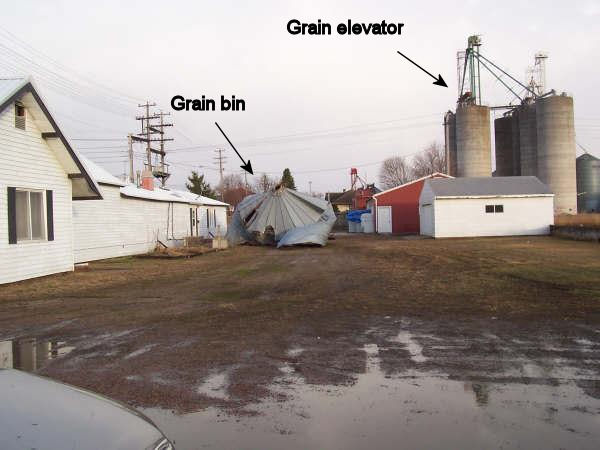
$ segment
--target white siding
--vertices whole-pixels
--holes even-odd
[[[8,106],[0,115],[0,206],[0,283],[4,283],[73,270],[72,205],[72,188],[71,183],[56,156],[41,137],[41,134],[30,117],[29,110],[26,114],[26,131],[14,128],[14,107]],[[13,244],[8,243],[7,187],[53,190],[54,223],[54,241],[32,242],[24,242]]]
[[[190,208],[198,208],[199,224],[199,235],[209,237],[206,228],[206,207],[174,202],[154,201],[121,196],[119,186],[100,185],[103,200],[89,201],[74,201],[73,208],[75,251],[75,261],[80,262],[145,253],[154,249],[158,239],[166,244],[168,240],[185,238],[190,235]],[[218,210],[225,212],[226,207],[219,207]]]
[[[506,197],[492,198],[434,199],[434,237],[496,236],[549,234],[549,229],[554,220],[553,197]],[[485,205],[503,205],[504,213],[485,213]]]

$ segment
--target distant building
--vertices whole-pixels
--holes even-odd
[[[554,196],[549,187],[533,176],[512,176],[507,177],[441,178],[427,179],[424,183],[419,202],[421,234],[437,238],[445,237],[528,235],[550,234],[550,227],[554,222]]]
[[[342,213],[346,212],[351,209],[352,209],[355,192],[354,190],[348,190],[341,192],[330,192],[325,194],[325,199],[329,201],[332,205],[336,213]]]
[[[72,211],[75,200],[93,204],[102,198],[99,188],[88,173],[79,156],[63,134],[34,85],[28,78],[0,79],[0,187],[0,284],[74,270],[74,260]]]

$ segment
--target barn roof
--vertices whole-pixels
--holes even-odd
[[[42,134],[42,138],[55,154],[59,162],[71,180],[72,185],[73,199],[101,199],[100,190],[80,160],[80,156],[73,148],[58,126],[55,119],[30,78],[0,78],[0,113],[16,102],[20,102],[28,112],[28,115]]]
[[[476,197],[499,196],[544,196],[553,195],[549,187],[540,181],[537,177],[531,176],[512,176],[508,177],[475,177],[453,178],[434,178],[426,180],[426,184],[430,187],[436,197]]]
[[[408,182],[398,186],[382,191],[380,191],[374,194],[373,197],[378,197],[382,195],[398,189],[404,188],[415,183],[425,180],[429,178],[437,178],[435,177],[444,178],[453,178],[449,175],[438,172],[434,172],[434,173]]]

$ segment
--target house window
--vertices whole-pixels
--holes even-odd
[[[46,236],[43,192],[39,191],[35,191],[17,190],[15,197],[16,233],[17,241],[45,240]]]
[[[494,205],[486,205],[485,208],[485,212],[488,213],[494,213]]]
[[[15,103],[15,127],[24,131],[26,126],[25,109],[23,105],[19,103]]]

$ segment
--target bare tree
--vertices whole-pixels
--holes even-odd
[[[274,178],[270,177],[265,173],[259,176],[259,177],[254,184],[254,190],[259,193],[267,192],[271,190],[278,184],[278,180]]]
[[[412,179],[412,175],[410,167],[405,158],[400,156],[395,156],[386,159],[382,164],[379,174],[380,183],[384,189],[389,189],[404,184]]]
[[[243,198],[252,193],[252,192],[246,185],[241,175],[237,174],[230,174],[223,177],[223,182],[219,185],[218,190],[222,197],[223,201],[231,205],[236,206]]]
[[[432,142],[422,151],[417,154],[413,159],[413,164],[412,171],[415,178],[420,178],[437,172],[446,173],[446,158],[443,146],[437,142]]]

